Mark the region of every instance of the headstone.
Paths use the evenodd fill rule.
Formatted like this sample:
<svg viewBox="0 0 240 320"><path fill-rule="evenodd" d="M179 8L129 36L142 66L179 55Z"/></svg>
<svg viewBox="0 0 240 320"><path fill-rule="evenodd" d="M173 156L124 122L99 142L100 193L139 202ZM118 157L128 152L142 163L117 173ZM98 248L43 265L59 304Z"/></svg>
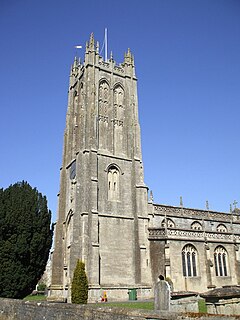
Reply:
<svg viewBox="0 0 240 320"><path fill-rule="evenodd" d="M169 311L170 307L170 287L167 281L166 282L162 276L160 276L157 283L156 282L154 293L154 309L157 310L162 310Z"/></svg>

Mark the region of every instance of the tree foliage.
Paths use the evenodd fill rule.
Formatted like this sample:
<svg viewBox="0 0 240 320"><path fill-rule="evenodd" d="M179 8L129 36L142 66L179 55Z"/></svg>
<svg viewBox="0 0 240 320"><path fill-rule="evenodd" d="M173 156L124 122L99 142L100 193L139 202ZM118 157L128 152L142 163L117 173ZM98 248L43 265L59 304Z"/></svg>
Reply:
<svg viewBox="0 0 240 320"><path fill-rule="evenodd" d="M33 189L28 183L23 181L10 186L6 190L0 189L0 297L22 298L29 294L35 287L44 272L52 241L52 230L50 229L51 219L51 211L48 210L46 197L39 193L36 188Z"/></svg>
<svg viewBox="0 0 240 320"><path fill-rule="evenodd" d="M79 304L86 304L88 299L88 281L87 276L85 270L85 263L79 260L77 262L73 277L71 295L72 303Z"/></svg>

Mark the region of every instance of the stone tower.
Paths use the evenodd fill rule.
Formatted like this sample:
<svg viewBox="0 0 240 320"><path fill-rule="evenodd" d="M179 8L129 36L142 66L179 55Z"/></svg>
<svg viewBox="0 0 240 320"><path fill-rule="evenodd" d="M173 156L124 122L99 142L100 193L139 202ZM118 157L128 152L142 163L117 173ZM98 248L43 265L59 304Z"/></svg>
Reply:
<svg viewBox="0 0 240 320"><path fill-rule="evenodd" d="M147 236L148 228L147 188L144 183L139 120L138 115L137 82L133 56L129 49L125 55L123 63L117 65L112 57L105 62L99 54L99 47L91 33L90 40L86 45L85 59L82 64L76 57L71 69L66 125L64 136L63 161L61 170L58 218L55 230L55 246L52 261L52 280L49 293L49 299L70 301L71 293L71 282L77 259L84 260L89 283L89 297L92 301L98 299L102 289L107 291L108 299L128 299L127 293L129 288L138 288L138 294L144 295L150 287L150 259Z"/></svg>

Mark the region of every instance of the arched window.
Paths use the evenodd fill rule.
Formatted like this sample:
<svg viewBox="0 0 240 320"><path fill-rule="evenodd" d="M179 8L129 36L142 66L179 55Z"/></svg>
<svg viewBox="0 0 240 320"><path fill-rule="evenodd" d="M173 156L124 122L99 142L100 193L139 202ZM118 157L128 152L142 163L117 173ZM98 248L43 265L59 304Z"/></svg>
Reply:
<svg viewBox="0 0 240 320"><path fill-rule="evenodd" d="M221 224L220 223L217 227L217 231L220 232L227 232L227 229L225 225Z"/></svg>
<svg viewBox="0 0 240 320"><path fill-rule="evenodd" d="M173 228L175 227L175 225L173 221L171 219L167 218L167 224L166 226L166 221L164 218L161 224L162 227Z"/></svg>
<svg viewBox="0 0 240 320"><path fill-rule="evenodd" d="M191 228L191 229L196 230L202 230L202 226L200 222L195 221L195 222L192 223Z"/></svg>
<svg viewBox="0 0 240 320"><path fill-rule="evenodd" d="M192 245L189 244L185 246L184 247L182 251L182 262L183 276L186 277L192 277L197 276L197 252L196 248Z"/></svg>
<svg viewBox="0 0 240 320"><path fill-rule="evenodd" d="M113 200L111 201L118 200L119 200L119 171L116 166L111 166L108 171L108 200Z"/></svg>
<svg viewBox="0 0 240 320"><path fill-rule="evenodd" d="M115 105L122 108L123 106L124 92L121 86L119 85L117 85L114 89L114 105Z"/></svg>
<svg viewBox="0 0 240 320"><path fill-rule="evenodd" d="M100 82L99 89L99 114L102 115L106 116L107 114L108 107L109 101L109 93L110 91L108 83L104 80Z"/></svg>
<svg viewBox="0 0 240 320"><path fill-rule="evenodd" d="M114 89L114 118L117 118L119 120L123 120L124 114L124 93L123 88L119 85L117 85Z"/></svg>
<svg viewBox="0 0 240 320"><path fill-rule="evenodd" d="M214 252L214 256L215 270L216 276L227 276L228 274L228 263L227 252L224 247L220 246L217 246Z"/></svg>

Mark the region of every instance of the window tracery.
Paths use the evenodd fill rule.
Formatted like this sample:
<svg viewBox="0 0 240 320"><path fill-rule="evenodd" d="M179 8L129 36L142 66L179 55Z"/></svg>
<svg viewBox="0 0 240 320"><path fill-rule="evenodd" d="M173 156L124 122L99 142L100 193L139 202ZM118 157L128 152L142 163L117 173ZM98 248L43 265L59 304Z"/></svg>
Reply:
<svg viewBox="0 0 240 320"><path fill-rule="evenodd" d="M200 222L194 221L191 225L191 229L196 230L202 230L202 224Z"/></svg>
<svg viewBox="0 0 240 320"><path fill-rule="evenodd" d="M99 114L106 116L107 114L108 107L109 101L109 86L107 82L107 81L104 80L100 83L99 88Z"/></svg>
<svg viewBox="0 0 240 320"><path fill-rule="evenodd" d="M195 247L193 245L189 244L185 246L184 247L182 251L182 264L183 276L186 277L193 277L197 276L197 251Z"/></svg>
<svg viewBox="0 0 240 320"><path fill-rule="evenodd" d="M227 232L227 229L225 225L221 224L220 223L217 227L217 231L220 232Z"/></svg>
<svg viewBox="0 0 240 320"><path fill-rule="evenodd" d="M227 264L228 266L228 261L227 252L224 247L220 246L217 246L214 252L214 256L215 270L216 276L227 276L228 274L228 269Z"/></svg>
<svg viewBox="0 0 240 320"><path fill-rule="evenodd" d="M111 166L108 171L108 200L115 201L119 200L119 171L117 167L113 166Z"/></svg>
<svg viewBox="0 0 240 320"><path fill-rule="evenodd" d="M119 85L117 85L114 89L114 118L116 118L120 120L123 118L124 100L124 93L123 88Z"/></svg>
<svg viewBox="0 0 240 320"><path fill-rule="evenodd" d="M171 219L167 218L167 225L166 223L166 219L163 219L162 224L161 222L161 226L165 228L165 227L170 228L174 228L175 226L175 224Z"/></svg>

